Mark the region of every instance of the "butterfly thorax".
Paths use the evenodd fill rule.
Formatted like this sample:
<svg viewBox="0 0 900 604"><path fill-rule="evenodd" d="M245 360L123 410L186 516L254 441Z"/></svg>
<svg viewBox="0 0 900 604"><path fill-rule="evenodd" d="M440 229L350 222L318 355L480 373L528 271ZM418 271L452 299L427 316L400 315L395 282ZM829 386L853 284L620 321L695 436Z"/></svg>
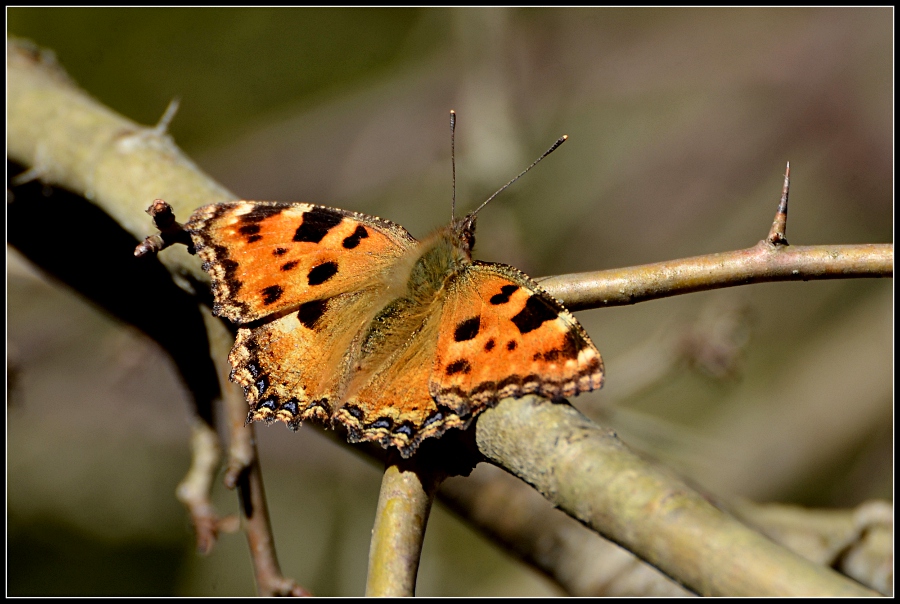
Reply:
<svg viewBox="0 0 900 604"><path fill-rule="evenodd" d="M434 316L440 305L446 289L472 263L470 243L474 240L472 235L473 221L461 229L462 221L458 221L435 232L410 250L408 273L400 270L396 276L402 280L387 290L387 301L375 315L364 332L360 341L358 363L354 371L373 371L379 365L392 357L397 350L403 347L409 338L418 334L430 317Z"/></svg>
<svg viewBox="0 0 900 604"><path fill-rule="evenodd" d="M452 226L440 230L423 242L419 249L419 254L411 270L407 284L407 296L415 300L424 302L433 297L445 286L446 282L461 270L465 266L471 263L471 248L459 237L459 233Z"/></svg>

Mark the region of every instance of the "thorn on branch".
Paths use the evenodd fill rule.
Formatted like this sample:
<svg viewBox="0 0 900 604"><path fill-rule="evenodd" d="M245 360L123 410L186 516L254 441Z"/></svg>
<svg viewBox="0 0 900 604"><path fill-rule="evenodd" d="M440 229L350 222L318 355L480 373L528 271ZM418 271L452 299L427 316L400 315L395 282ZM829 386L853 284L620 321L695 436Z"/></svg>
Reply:
<svg viewBox="0 0 900 604"><path fill-rule="evenodd" d="M787 162L781 199L779 203L775 218L766 241L773 245L789 245L785 237L790 181L790 163Z"/></svg>
<svg viewBox="0 0 900 604"><path fill-rule="evenodd" d="M10 183L14 186L20 186L28 183L32 181L41 179L45 171L37 166L35 166L11 178Z"/></svg>
<svg viewBox="0 0 900 604"><path fill-rule="evenodd" d="M171 100L163 114L153 130L157 134L161 136L166 134L169 126L173 120L180 106L180 98L176 97Z"/></svg>
<svg viewBox="0 0 900 604"><path fill-rule="evenodd" d="M35 152L34 165L30 168L10 179L10 184L15 187L21 186L36 180L42 182L46 187L50 170L50 163L49 154L46 145L42 144L38 144Z"/></svg>
<svg viewBox="0 0 900 604"><path fill-rule="evenodd" d="M156 199L146 212L152 217L155 225L160 233L148 237L135 248L134 255L140 257L158 252L174 244L183 244L187 246L189 253L196 254L189 234L184 228L182 224L177 222L172 207L163 200Z"/></svg>

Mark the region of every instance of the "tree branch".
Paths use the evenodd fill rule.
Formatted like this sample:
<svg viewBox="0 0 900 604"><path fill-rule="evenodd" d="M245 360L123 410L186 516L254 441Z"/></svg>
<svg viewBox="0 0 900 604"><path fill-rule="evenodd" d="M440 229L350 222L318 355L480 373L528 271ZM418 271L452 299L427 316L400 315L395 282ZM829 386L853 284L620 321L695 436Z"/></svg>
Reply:
<svg viewBox="0 0 900 604"><path fill-rule="evenodd" d="M579 597L624 596L684 597L693 594L652 566L645 563L630 552L602 537L559 509L524 482L493 465L481 464L468 478L451 478L442 484L438 494L439 500L496 543L544 573L570 595Z"/></svg>
<svg viewBox="0 0 900 604"><path fill-rule="evenodd" d="M479 450L489 459L535 487L555 505L609 539L626 548L700 595L756 596L877 595L831 570L814 564L781 547L717 509L687 485L628 451L613 432L604 430L569 406L530 396L519 399L506 399L482 414L475 428Z"/></svg>
<svg viewBox="0 0 900 604"><path fill-rule="evenodd" d="M176 216L188 216L197 205L234 200L235 196L201 171L175 144L162 128L141 126L113 112L75 86L55 60L51 52L39 49L26 41L9 39L7 43L8 89L7 153L11 159L29 167L28 177L76 192L101 207L125 229L141 241L148 233L145 209L153 199L164 198L173 206ZM179 246L158 257L175 276L187 276L180 284L191 290L190 282L209 283L209 279L186 249Z"/></svg>
<svg viewBox="0 0 900 604"><path fill-rule="evenodd" d="M776 246L764 240L750 248L618 269L555 276L539 279L541 286L564 303L571 310L627 305L682 294L763 282L882 277L893 277L893 244L826 245L804 246Z"/></svg>

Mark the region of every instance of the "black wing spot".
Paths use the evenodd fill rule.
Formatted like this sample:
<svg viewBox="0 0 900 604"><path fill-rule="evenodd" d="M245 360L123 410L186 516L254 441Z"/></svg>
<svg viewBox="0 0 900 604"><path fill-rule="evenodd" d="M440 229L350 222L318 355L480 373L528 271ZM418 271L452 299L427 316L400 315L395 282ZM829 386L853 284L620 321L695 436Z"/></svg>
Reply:
<svg viewBox="0 0 900 604"><path fill-rule="evenodd" d="M459 342L470 340L476 337L480 329L480 316L476 316L458 323L454 333L454 341Z"/></svg>
<svg viewBox="0 0 900 604"><path fill-rule="evenodd" d="M519 286L510 284L502 287L500 293L493 296L489 300L492 305L499 305L508 303L512 294L519 289Z"/></svg>
<svg viewBox="0 0 900 604"><path fill-rule="evenodd" d="M309 285L314 286L319 285L327 281L338 272L337 262L330 261L319 265L310 270L307 277Z"/></svg>
<svg viewBox="0 0 900 604"><path fill-rule="evenodd" d="M486 352L490 352L495 346L495 340L492 338L485 343L484 349Z"/></svg>
<svg viewBox="0 0 900 604"><path fill-rule="evenodd" d="M471 367L469 363L464 359L460 359L448 365L445 372L447 376L454 375L458 373L462 373L467 374L471 371Z"/></svg>
<svg viewBox="0 0 900 604"><path fill-rule="evenodd" d="M570 328L566 334L564 343L560 352L565 358L572 359L577 359L579 352L588 346L587 342L575 328Z"/></svg>
<svg viewBox="0 0 900 604"><path fill-rule="evenodd" d="M560 357L563 353L558 349L552 349L542 353L538 352L533 355L533 360L538 361L543 360L549 362L553 362L558 361Z"/></svg>
<svg viewBox="0 0 900 604"><path fill-rule="evenodd" d="M269 305L277 301L283 294L283 288L278 285L273 285L263 289L261 292L263 299L264 304Z"/></svg>
<svg viewBox="0 0 900 604"><path fill-rule="evenodd" d="M275 205L267 205L257 204L248 212L240 216L241 222L248 223L257 223L271 217L276 216L282 212L285 208L285 206Z"/></svg>
<svg viewBox="0 0 900 604"><path fill-rule="evenodd" d="M302 304L299 308L297 315L299 321L306 327L310 329L314 329L317 323L327 309L327 299L323 300L315 300Z"/></svg>
<svg viewBox="0 0 900 604"><path fill-rule="evenodd" d="M317 207L303 214L303 222L296 230L293 240L297 242L308 242L319 243L328 233L332 229L338 225L343 220L342 216L332 210Z"/></svg>
<svg viewBox="0 0 900 604"><path fill-rule="evenodd" d="M272 253L276 256L280 256L284 255L288 250L285 248L279 247L275 249L274 249Z"/></svg>
<svg viewBox="0 0 900 604"><path fill-rule="evenodd" d="M246 224L238 228L238 232L243 235L254 235L259 233L261 229L260 224Z"/></svg>
<svg viewBox="0 0 900 604"><path fill-rule="evenodd" d="M281 271L289 271L295 268L299 263L298 261L294 260L288 262L281 266Z"/></svg>
<svg viewBox="0 0 900 604"><path fill-rule="evenodd" d="M355 229L354 233L343 240L342 244L345 249L355 249L360 243L361 239L368 238L369 236L368 231L361 225Z"/></svg>
<svg viewBox="0 0 900 604"><path fill-rule="evenodd" d="M516 349L517 347L517 342L513 340L507 341L506 348L508 351L512 351Z"/></svg>
<svg viewBox="0 0 900 604"><path fill-rule="evenodd" d="M255 234L247 238L247 243L254 243L262 239L263 238L261 235Z"/></svg>
<svg viewBox="0 0 900 604"><path fill-rule="evenodd" d="M523 309L511 319L518 329L521 334L525 334L537 329L545 322L555 319L559 314L559 310L550 304L548 301L537 295L529 297Z"/></svg>

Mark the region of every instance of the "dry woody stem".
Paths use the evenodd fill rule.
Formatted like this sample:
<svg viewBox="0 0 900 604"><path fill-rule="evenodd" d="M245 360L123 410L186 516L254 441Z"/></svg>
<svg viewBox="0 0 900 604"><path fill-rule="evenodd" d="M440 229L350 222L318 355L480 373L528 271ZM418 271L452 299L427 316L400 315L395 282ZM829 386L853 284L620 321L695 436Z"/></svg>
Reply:
<svg viewBox="0 0 900 604"><path fill-rule="evenodd" d="M195 530L198 551L203 554L210 553L216 541L219 531L225 528L234 528L231 522L219 518L211 501L211 493L221 458L221 450L218 435L204 422L195 417L191 427L192 433L191 439L192 461L191 468L176 490L176 495L179 500L189 510Z"/></svg>
<svg viewBox="0 0 900 604"><path fill-rule="evenodd" d="M893 277L893 244L877 244L794 246L774 246L765 240L750 248L625 268L550 277L539 280L542 287L559 299L571 310L627 305L682 294L762 282L884 277Z"/></svg>
<svg viewBox="0 0 900 604"><path fill-rule="evenodd" d="M243 527L246 535L251 556L258 593L264 596L305 596L310 594L291 579L283 576L278 562L255 440L255 429L253 425L245 426L246 407L240 390L228 381L230 369L227 359L230 335L221 322L210 318L206 323L211 334L210 341L211 354L215 360L222 385L224 401L231 437L229 469L232 483L228 486L237 489L241 507ZM241 461L235 461L236 455Z"/></svg>

